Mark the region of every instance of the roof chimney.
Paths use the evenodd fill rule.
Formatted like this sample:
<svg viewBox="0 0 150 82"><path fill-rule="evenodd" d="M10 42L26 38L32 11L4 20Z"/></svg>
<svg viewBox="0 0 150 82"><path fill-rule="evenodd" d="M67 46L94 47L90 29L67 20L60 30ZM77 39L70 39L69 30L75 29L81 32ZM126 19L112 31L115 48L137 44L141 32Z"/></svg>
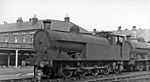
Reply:
<svg viewBox="0 0 150 82"><path fill-rule="evenodd" d="M29 22L33 21L31 20L33 19L29 18Z"/></svg>
<svg viewBox="0 0 150 82"><path fill-rule="evenodd" d="M136 37L137 35L136 30L136 26L133 26L132 29L133 35L132 33L133 38L138 38Z"/></svg>
<svg viewBox="0 0 150 82"><path fill-rule="evenodd" d="M22 17L18 17L17 21L16 19L17 24L16 22L17 27L22 27L22 23L23 23Z"/></svg>
<svg viewBox="0 0 150 82"><path fill-rule="evenodd" d="M44 26L44 29L50 29L50 27L51 21L47 19L48 20L44 20L43 22Z"/></svg>
<svg viewBox="0 0 150 82"><path fill-rule="evenodd" d="M5 22L4 20L4 24L7 24L6 20Z"/></svg>
<svg viewBox="0 0 150 82"><path fill-rule="evenodd" d="M136 26L133 26L132 29L134 32L136 30Z"/></svg>
<svg viewBox="0 0 150 82"><path fill-rule="evenodd" d="M38 21L38 19L35 14L34 17L30 20L32 21L32 25L35 25Z"/></svg>
<svg viewBox="0 0 150 82"><path fill-rule="evenodd" d="M96 31L97 33L96 29L93 29L93 31L92 35L96 35Z"/></svg>
<svg viewBox="0 0 150 82"><path fill-rule="evenodd" d="M22 17L17 17L19 18L15 21L18 23L22 23L23 22Z"/></svg>
<svg viewBox="0 0 150 82"><path fill-rule="evenodd" d="M65 22L70 22L70 17L66 16L64 19Z"/></svg>
<svg viewBox="0 0 150 82"><path fill-rule="evenodd" d="M118 31L121 31L121 26L119 26L118 29Z"/></svg>

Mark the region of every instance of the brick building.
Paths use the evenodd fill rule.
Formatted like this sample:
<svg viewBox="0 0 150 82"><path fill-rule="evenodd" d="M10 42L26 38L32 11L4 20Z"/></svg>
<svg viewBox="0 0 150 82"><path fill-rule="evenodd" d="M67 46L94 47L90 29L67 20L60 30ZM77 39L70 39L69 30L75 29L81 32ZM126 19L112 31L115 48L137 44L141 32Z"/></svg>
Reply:
<svg viewBox="0 0 150 82"><path fill-rule="evenodd" d="M136 26L133 26L132 29L128 29L122 30L121 27L122 26L118 27L118 30L116 31L111 31L115 34L122 34L127 36L131 36L131 40L133 41L140 42L146 42L150 43L150 37L149 39L150 33L150 29L140 29L142 28L137 29Z"/></svg>
<svg viewBox="0 0 150 82"><path fill-rule="evenodd" d="M36 17L30 18L29 21L24 22L21 17L17 19L16 23L12 23L8 24L5 22L5 24L0 25L0 66L12 66L19 67L17 66L21 65L22 61L26 61L29 65L30 64L29 61L33 58L36 53L33 48L33 45L32 45L34 33L39 29L43 29L43 20L38 20L38 18ZM64 31L69 31L71 26L77 25L71 22L70 23L70 18L65 16L64 21L58 20L56 20L48 19L51 20L51 30ZM81 34L82 33L89 33L88 31L84 29L79 26Z"/></svg>

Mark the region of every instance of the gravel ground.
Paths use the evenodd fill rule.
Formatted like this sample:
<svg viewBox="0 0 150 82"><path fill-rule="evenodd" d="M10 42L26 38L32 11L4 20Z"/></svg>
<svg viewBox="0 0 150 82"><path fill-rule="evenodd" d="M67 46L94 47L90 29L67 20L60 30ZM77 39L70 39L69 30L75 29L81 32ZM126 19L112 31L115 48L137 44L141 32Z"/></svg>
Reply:
<svg viewBox="0 0 150 82"><path fill-rule="evenodd" d="M4 75L13 74L20 74L29 73L33 73L34 69L33 67L17 67L19 68L11 67L6 67L4 68L0 68L0 75Z"/></svg>
<svg viewBox="0 0 150 82"><path fill-rule="evenodd" d="M33 77L33 73L34 69L33 67L17 67L19 68L11 67L4 67L6 68L2 67L0 69L0 80L4 80L13 79L24 78L28 78Z"/></svg>

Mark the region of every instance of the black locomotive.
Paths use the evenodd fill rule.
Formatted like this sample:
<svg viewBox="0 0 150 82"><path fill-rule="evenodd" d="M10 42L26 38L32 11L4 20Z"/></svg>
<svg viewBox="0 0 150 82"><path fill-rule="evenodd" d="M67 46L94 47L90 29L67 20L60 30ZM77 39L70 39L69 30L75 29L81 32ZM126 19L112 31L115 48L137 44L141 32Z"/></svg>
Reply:
<svg viewBox="0 0 150 82"><path fill-rule="evenodd" d="M67 78L71 77L73 75L77 75L81 77L83 77L87 74L93 75L95 76L101 73L102 74L108 74L111 72L118 73L122 71L130 71L139 70L137 71L149 70L149 66L150 60L149 62L150 54L150 44L146 43L142 43L136 42L131 41L129 37L122 35L112 34L114 33L108 32L99 32L101 33L95 35L89 34L84 34L80 33L80 30L78 26L73 26L70 28L70 32L66 32L54 31L50 30L50 23L52 23L49 20L43 21L45 28L37 31L34 36L34 41L33 43L35 51L36 49L37 54L35 58L35 76L37 77L41 76L47 78L55 77L60 76Z"/></svg>

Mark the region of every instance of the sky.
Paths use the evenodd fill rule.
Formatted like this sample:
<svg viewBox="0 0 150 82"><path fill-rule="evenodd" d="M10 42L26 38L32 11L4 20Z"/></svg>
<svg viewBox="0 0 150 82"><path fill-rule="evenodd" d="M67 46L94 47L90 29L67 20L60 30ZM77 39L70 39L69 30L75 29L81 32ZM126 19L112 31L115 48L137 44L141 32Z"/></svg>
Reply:
<svg viewBox="0 0 150 82"><path fill-rule="evenodd" d="M122 29L131 29L133 25L134 26L137 26L137 30L138 28L145 29L150 29L150 0L0 0L0 24L4 24L4 20L8 23L15 23L18 17L22 17L24 21L27 21L35 15L40 19L48 19L63 20L66 15L70 17L70 21L90 31L93 29L97 29L98 31L105 30L103 31L116 30L120 26L122 26Z"/></svg>

